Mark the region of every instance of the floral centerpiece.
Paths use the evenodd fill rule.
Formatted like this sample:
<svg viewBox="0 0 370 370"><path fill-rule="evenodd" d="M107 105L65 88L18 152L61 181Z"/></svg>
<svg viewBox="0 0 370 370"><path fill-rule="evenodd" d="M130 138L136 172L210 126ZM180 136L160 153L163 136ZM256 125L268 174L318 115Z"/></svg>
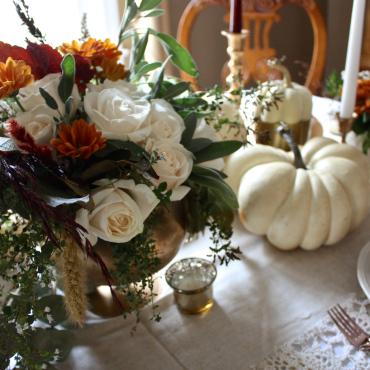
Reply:
<svg viewBox="0 0 370 370"><path fill-rule="evenodd" d="M47 44L44 34L37 28L24 1L14 2L18 13L35 41L28 40L26 49L0 42L0 100L1 117L0 160L0 308L0 363L4 369L12 359L19 368L39 369L67 355L67 332L58 326L65 320L62 299L70 320L82 326L87 305L84 289L84 268L86 258L98 266L118 305L117 290L126 296L131 311L137 311L144 303L153 302L153 272L158 264L153 234L160 209L177 205L182 209L183 227L190 235L202 232L208 227L214 244L210 251L222 264L238 258L239 249L231 245L233 213L238 206L235 196L224 180L222 158L238 149L243 144L238 141L219 141L214 130L206 121L222 120L216 98L211 105L207 100L214 92L192 92L188 83L164 77L164 68L169 61L192 76L198 73L191 57L171 36L152 30L135 29L135 22L139 16L156 16L162 11L155 8L161 1L143 0L139 3L127 0L117 45L109 40L98 40L89 36L85 26L82 40L63 44L56 48ZM169 56L165 62L146 63L144 56L149 37L158 37ZM96 249L103 242L113 250L114 269L110 269ZM119 45L126 39L131 39L130 65L122 65ZM63 280L64 296L56 294L55 270L58 263ZM155 310L152 317L160 319Z"/></svg>
<svg viewBox="0 0 370 370"><path fill-rule="evenodd" d="M364 153L367 154L370 147L370 71L364 70L359 72L358 77L355 111L357 115L352 127L352 131L356 134L362 143L362 148ZM333 71L328 78L326 85L326 92L328 96L336 100L340 100L343 81L341 74Z"/></svg>

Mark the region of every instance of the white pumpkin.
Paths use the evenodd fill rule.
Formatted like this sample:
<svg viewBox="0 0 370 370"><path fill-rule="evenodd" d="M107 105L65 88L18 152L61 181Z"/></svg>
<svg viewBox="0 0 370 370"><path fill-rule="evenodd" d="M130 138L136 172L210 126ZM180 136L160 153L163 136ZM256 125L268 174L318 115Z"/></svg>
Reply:
<svg viewBox="0 0 370 370"><path fill-rule="evenodd" d="M230 156L226 170L229 177L229 183L238 196L240 220L247 230L258 235L266 235L270 243L283 250L289 250L300 246L304 249L309 250L338 242L350 231L357 227L368 214L370 194L369 179L369 165L367 159L358 149L346 144L340 144L328 138L313 138L302 147L302 156L306 169L296 168L295 156L280 149L258 144L252 147L240 149Z"/></svg>
<svg viewBox="0 0 370 370"><path fill-rule="evenodd" d="M282 121L288 124L296 124L303 121L308 121L311 119L312 105L312 95L309 89L291 81L291 77L287 68L283 66L276 60L269 60L268 65L272 68L279 70L283 73L283 80L266 81L260 85L254 93L244 96L241 103L241 112L242 117L246 117L245 123L248 127L254 121L258 120L267 123L278 123ZM281 100L272 105L268 110L264 108L263 104L260 104L261 98L266 103L273 103L275 94L280 96Z"/></svg>

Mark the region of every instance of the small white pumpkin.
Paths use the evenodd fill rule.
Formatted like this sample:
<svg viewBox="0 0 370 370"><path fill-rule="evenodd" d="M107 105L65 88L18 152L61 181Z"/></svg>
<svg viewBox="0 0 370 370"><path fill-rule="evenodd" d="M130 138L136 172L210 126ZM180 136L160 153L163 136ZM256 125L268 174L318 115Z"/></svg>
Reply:
<svg viewBox="0 0 370 370"><path fill-rule="evenodd" d="M358 149L346 144L340 144L328 138L313 138L302 147L302 156L306 169L300 168L299 153L286 152L280 149L258 144L252 147L240 149L230 156L226 170L229 177L229 183L238 196L240 220L247 230L258 235L266 235L271 244L280 249L289 250L300 246L304 249L309 250L338 242L350 231L357 227L368 214L370 194L369 179L369 165L367 159Z"/></svg>
<svg viewBox="0 0 370 370"><path fill-rule="evenodd" d="M278 123L282 121L288 124L296 124L300 122L308 121L311 119L312 105L312 95L309 89L291 81L291 77L287 68L282 65L275 59L267 61L269 66L282 72L283 76L282 80L267 81L261 84L253 94L247 94L243 99L241 104L242 116L247 117L246 125L250 124L252 120L267 123ZM282 100L275 102L278 104L272 104L270 108L266 110L262 102L267 103L273 103L278 95Z"/></svg>

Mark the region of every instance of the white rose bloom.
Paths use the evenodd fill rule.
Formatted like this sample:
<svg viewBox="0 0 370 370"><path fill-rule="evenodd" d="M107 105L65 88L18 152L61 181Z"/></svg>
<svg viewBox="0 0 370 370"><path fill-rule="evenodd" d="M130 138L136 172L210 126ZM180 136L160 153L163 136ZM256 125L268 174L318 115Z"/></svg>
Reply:
<svg viewBox="0 0 370 370"><path fill-rule="evenodd" d="M33 137L34 141L38 144L49 144L52 138L55 124L52 117L56 114L50 108L45 105L39 105L29 111L25 112L19 113L15 118L18 123L25 128L28 133Z"/></svg>
<svg viewBox="0 0 370 370"><path fill-rule="evenodd" d="M155 163L152 166L154 170L159 177L159 179L152 179L152 181L156 186L163 182L167 183L167 189L172 190L171 200L176 201L182 199L190 190L190 188L182 185L188 178L193 168L193 158L192 153L187 150L180 144L176 143L172 143L166 140L162 140L153 143L149 151L156 152L161 158Z"/></svg>
<svg viewBox="0 0 370 370"><path fill-rule="evenodd" d="M176 112L173 108L168 102L163 99L154 99L150 102L152 103L151 110L150 118L151 128L151 133L150 137L156 140L160 140L164 139L173 142L180 143L182 134L185 129L185 125L183 119Z"/></svg>
<svg viewBox="0 0 370 370"><path fill-rule="evenodd" d="M87 230L88 234L87 236L92 245L96 244L98 238L109 242L118 243L124 243L129 241L142 232L144 227L144 222L158 204L159 200L148 186L143 184L137 184L132 180L100 180L94 184L106 187L94 191L91 196L96 207L91 211L83 208L78 211L76 215L76 221Z"/></svg>
<svg viewBox="0 0 370 370"><path fill-rule="evenodd" d="M127 95L138 98L143 97L145 94L138 90L137 86L124 80L122 80L112 81L107 79L102 83L97 85L95 84L88 84L86 89L90 92L100 92L107 89L111 89L114 88Z"/></svg>
<svg viewBox="0 0 370 370"><path fill-rule="evenodd" d="M220 140L215 129L208 124L206 122L204 118L203 118L199 120L198 120L195 132L194 133L193 138L206 138L211 140L215 142L221 141ZM218 158L213 160L200 163L199 165L203 167L207 167L215 169L220 171L224 169L225 163L223 158Z"/></svg>
<svg viewBox="0 0 370 370"><path fill-rule="evenodd" d="M42 88L50 94L54 99L57 103L59 111L64 115L65 113L65 105L62 101L59 96L58 90L58 86L60 81L61 74L58 73L54 74L50 74L39 80L19 90L20 101L22 105L26 111L31 110L37 106L42 105L46 105L44 98L41 95L39 89ZM72 116L76 111L80 101L80 96L76 85L74 85L72 92L73 101L71 110ZM51 109L50 110L55 117L56 112Z"/></svg>
<svg viewBox="0 0 370 370"><path fill-rule="evenodd" d="M102 133L103 136L109 139L124 140L130 140L137 143L146 139L149 135L151 131L149 118L150 110L150 103L144 99L135 99L126 93L116 88L111 88L100 91L92 91L87 93L84 100L85 109L90 119Z"/></svg>

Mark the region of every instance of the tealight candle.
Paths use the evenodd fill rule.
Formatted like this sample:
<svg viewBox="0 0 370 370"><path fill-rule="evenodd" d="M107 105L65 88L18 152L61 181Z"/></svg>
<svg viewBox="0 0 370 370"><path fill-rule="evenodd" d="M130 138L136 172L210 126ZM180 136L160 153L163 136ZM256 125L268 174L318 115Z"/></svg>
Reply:
<svg viewBox="0 0 370 370"><path fill-rule="evenodd" d="M204 259L198 258L186 258L172 264L166 272L166 281L174 290L174 297L179 309L186 313L193 314L204 312L210 309L213 304L213 298L212 285L217 275L217 271L214 264Z"/></svg>

